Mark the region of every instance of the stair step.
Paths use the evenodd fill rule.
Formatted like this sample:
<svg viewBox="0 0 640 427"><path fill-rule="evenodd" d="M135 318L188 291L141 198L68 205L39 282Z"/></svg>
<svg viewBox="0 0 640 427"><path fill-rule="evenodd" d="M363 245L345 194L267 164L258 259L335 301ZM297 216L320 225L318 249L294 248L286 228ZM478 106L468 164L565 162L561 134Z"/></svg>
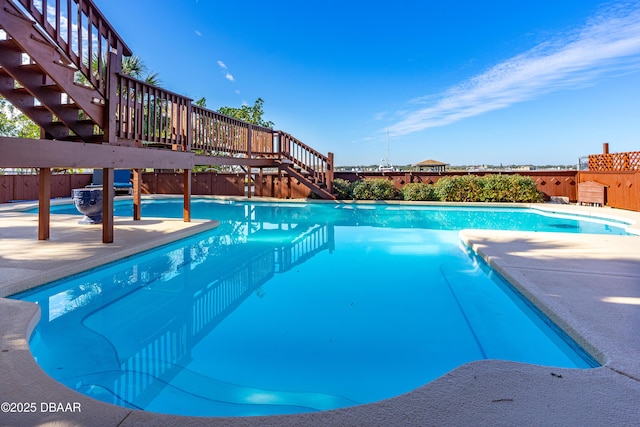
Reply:
<svg viewBox="0 0 640 427"><path fill-rule="evenodd" d="M45 124L41 125L45 132L47 138L54 139L66 139L69 135L69 129L64 123L60 122L52 122Z"/></svg>
<svg viewBox="0 0 640 427"><path fill-rule="evenodd" d="M0 48L20 53L24 53L23 50L14 39L8 38L9 39L0 40Z"/></svg>

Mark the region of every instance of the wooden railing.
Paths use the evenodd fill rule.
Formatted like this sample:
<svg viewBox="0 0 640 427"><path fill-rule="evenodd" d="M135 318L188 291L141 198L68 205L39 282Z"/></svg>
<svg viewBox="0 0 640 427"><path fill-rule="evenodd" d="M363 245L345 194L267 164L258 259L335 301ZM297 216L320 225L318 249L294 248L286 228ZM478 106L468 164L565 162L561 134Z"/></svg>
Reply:
<svg viewBox="0 0 640 427"><path fill-rule="evenodd" d="M272 129L250 124L202 107L192 105L192 113L191 117L193 132L192 150L201 152L207 155L224 155L233 157L242 156L262 155L270 157L274 155L273 133Z"/></svg>
<svg viewBox="0 0 640 427"><path fill-rule="evenodd" d="M190 151L190 118L191 100L185 97L124 75L119 75L117 87L116 122L116 136L121 139L133 140L143 145L147 144L171 148L175 150Z"/></svg>
<svg viewBox="0 0 640 427"><path fill-rule="evenodd" d="M124 42L91 0L18 0L22 5L33 17L50 38L57 44L71 62L103 96L107 96L107 78L104 72L109 52L116 53L118 61L123 55L130 56L131 52Z"/></svg>
<svg viewBox="0 0 640 427"><path fill-rule="evenodd" d="M13 14L30 15L36 23L31 27L31 20L22 20L13 32L24 35L29 31L27 40L35 39L47 46L46 55L41 52L40 45L21 46L27 55L37 56L42 83L48 85L54 81L56 93L66 93L68 99L73 100L75 110L66 120L60 120L66 129L60 135L48 134L47 138L129 146L166 148L205 155L247 159L252 161L237 163L245 166L279 168L297 179L321 197L332 198L333 155L325 156L288 134L245 122L192 104L191 99L122 74L122 58L132 53L91 0L5 0L11 3ZM56 109L62 109L60 101L54 96L42 104L55 116L62 118ZM33 99L38 98L41 83L37 82L30 89ZM41 118L40 126L51 125L52 116ZM85 87L79 90L78 83Z"/></svg>
<svg viewBox="0 0 640 427"><path fill-rule="evenodd" d="M588 158L588 171L636 171L640 170L640 151L634 152L608 153L589 155Z"/></svg>
<svg viewBox="0 0 640 427"><path fill-rule="evenodd" d="M333 181L333 159L318 152L285 132L278 131L277 134L279 150L281 154L307 173L315 184L327 183L329 187Z"/></svg>

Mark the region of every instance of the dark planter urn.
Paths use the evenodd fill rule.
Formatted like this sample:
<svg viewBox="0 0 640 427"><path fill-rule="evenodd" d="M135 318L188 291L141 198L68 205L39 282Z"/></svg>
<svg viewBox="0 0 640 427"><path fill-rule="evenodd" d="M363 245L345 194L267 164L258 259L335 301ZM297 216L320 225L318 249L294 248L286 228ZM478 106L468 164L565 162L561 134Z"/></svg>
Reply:
<svg viewBox="0 0 640 427"><path fill-rule="evenodd" d="M79 212L85 215L78 223L81 224L102 224L102 206L103 192L102 188L81 188L79 189L72 189L72 199Z"/></svg>

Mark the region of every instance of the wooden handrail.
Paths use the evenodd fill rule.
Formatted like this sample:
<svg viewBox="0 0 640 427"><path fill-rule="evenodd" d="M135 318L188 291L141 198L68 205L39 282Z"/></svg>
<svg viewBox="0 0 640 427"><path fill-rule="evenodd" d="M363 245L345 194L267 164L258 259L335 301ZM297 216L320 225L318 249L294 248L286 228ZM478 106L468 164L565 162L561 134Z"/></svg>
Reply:
<svg viewBox="0 0 640 427"><path fill-rule="evenodd" d="M210 155L227 155L232 156L245 155L249 157L258 155L271 156L275 155L272 129L248 123L237 119L193 104L191 117L193 132L192 150L201 152Z"/></svg>
<svg viewBox="0 0 640 427"><path fill-rule="evenodd" d="M326 156L298 140L289 134L279 130L277 133L280 154L308 173L316 184L326 184L330 192L332 191L333 175L333 156Z"/></svg>
<svg viewBox="0 0 640 427"><path fill-rule="evenodd" d="M106 96L107 77L105 76L106 60L109 52L117 53L117 59L121 60L122 56L131 56L131 51L95 5L92 0L41 0L37 2L33 0L18 0L25 9L39 25L41 30L52 39L74 67L78 69L85 77L102 95Z"/></svg>
<svg viewBox="0 0 640 427"><path fill-rule="evenodd" d="M141 144L150 144L169 147L175 150L184 151L191 151L191 137L190 133L191 121L190 115L191 107L191 99L124 75L118 75L117 91L116 120L116 137L125 140L134 140Z"/></svg>
<svg viewBox="0 0 640 427"><path fill-rule="evenodd" d="M39 98L41 84L54 85L56 90L47 89L42 105L58 116L65 127L60 135L49 137L61 139L71 138L89 142L99 142L116 145L164 147L179 151L190 151L200 154L252 159L252 161L238 163L266 167L278 166L323 197L332 197L333 155L326 156L284 132L245 122L192 104L192 99L122 74L122 57L131 55L131 51L97 7L92 0L0 0L11 14L18 18L2 20L4 26L16 23L14 33L20 35L12 44L31 57L36 65L39 81L25 87L30 93L29 102ZM60 114L62 102L57 94L66 94L65 109L68 105L76 111L64 116ZM48 116L41 119L39 123L44 129L53 118Z"/></svg>

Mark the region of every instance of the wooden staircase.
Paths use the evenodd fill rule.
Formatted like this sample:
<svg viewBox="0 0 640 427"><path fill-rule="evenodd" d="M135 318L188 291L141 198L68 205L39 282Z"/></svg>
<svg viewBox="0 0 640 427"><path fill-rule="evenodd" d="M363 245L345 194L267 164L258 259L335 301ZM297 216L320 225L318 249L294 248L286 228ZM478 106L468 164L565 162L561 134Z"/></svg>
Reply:
<svg viewBox="0 0 640 427"><path fill-rule="evenodd" d="M190 157L165 154L114 149L110 152L93 150L104 164L94 164L85 166L107 168L120 167L131 168L152 167L189 169L199 164L236 164L251 167L274 167L298 180L321 198L333 199L333 155L325 156L286 133L246 123L191 104L191 99L121 74L122 58L132 53L91 0L0 0L0 94L41 127L41 141L66 141L103 144L148 150L161 148L195 155ZM50 145L49 154L39 153L39 159L31 166L41 166L60 151L70 149L62 144ZM18 162L25 163L28 159L21 157Z"/></svg>
<svg viewBox="0 0 640 427"><path fill-rule="evenodd" d="M47 10L47 1L39 2L39 8L34 1L22 0L16 2L9 0L0 0L0 28L2 32L0 39L0 94L41 127L44 139L90 142L103 142L106 119L107 89L105 51L129 52L90 2L73 3L67 0L66 11L75 9L84 19L78 18L85 22L93 22L88 28L92 28L87 44L73 40L76 35L60 23L68 23L71 15L62 10L60 0L56 1L56 11ZM95 32L96 27L101 29Z"/></svg>
<svg viewBox="0 0 640 427"><path fill-rule="evenodd" d="M324 199L336 200L333 191L333 154L329 152L329 156L325 156L285 132L278 131L277 134L280 156L278 160L279 168L287 173L309 188L316 195Z"/></svg>

